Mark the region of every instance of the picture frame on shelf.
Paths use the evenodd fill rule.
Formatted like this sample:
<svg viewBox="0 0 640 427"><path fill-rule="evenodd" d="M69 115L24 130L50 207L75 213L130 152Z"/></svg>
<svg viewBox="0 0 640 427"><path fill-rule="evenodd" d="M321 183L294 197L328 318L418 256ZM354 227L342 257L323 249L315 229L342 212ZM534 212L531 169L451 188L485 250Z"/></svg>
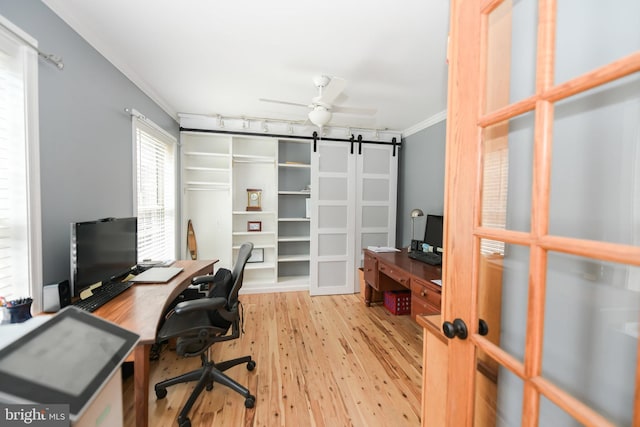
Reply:
<svg viewBox="0 0 640 427"><path fill-rule="evenodd" d="M264 262L264 249L262 248L253 248L251 254L250 258L247 261L247 263L260 263Z"/></svg>
<svg viewBox="0 0 640 427"><path fill-rule="evenodd" d="M247 231L252 232L261 232L262 230L262 221L248 221L247 224Z"/></svg>

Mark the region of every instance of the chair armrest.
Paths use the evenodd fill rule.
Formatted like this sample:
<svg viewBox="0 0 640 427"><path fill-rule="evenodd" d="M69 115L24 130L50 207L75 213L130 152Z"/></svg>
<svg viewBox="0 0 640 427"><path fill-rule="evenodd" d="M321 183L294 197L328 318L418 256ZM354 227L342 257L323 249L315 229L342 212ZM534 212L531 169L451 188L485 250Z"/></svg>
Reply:
<svg viewBox="0 0 640 427"><path fill-rule="evenodd" d="M178 304L174 307L174 312L179 315L185 314L190 312L206 310L205 311L215 310L221 308L225 306L227 302L226 298L219 297L217 298L204 298L193 300L185 301Z"/></svg>
<svg viewBox="0 0 640 427"><path fill-rule="evenodd" d="M192 279L191 284L193 285L197 285L214 282L213 281L214 279L214 275L203 275L201 276L197 276Z"/></svg>

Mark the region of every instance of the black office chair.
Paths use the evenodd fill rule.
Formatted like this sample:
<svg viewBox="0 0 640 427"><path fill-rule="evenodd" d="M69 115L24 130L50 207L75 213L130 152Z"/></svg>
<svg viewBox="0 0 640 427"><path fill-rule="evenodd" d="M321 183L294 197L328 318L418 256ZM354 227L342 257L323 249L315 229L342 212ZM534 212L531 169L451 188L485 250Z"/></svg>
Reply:
<svg viewBox="0 0 640 427"><path fill-rule="evenodd" d="M244 243L239 250L237 259L232 271L221 268L212 276L200 276L193 279L192 284L197 285L209 284L209 289L206 297L184 301L177 304L169 314L157 334L158 343L177 336L176 354L187 357L201 356L202 367L194 371L160 382L154 386L158 400L167 396L167 387L184 382L198 381L194 389L178 417L179 427L190 427L191 423L187 415L198 397L204 388L209 392L213 387L213 383L217 382L230 388L245 397L245 407L252 408L255 404L255 398L248 389L223 373L227 369L246 362L248 371L253 371L256 365L251 356L247 356L223 362L216 363L209 359L208 350L214 343L238 338L241 330L241 315L238 294L242 285L244 268L253 248L253 243ZM231 327L231 334L227 333Z"/></svg>

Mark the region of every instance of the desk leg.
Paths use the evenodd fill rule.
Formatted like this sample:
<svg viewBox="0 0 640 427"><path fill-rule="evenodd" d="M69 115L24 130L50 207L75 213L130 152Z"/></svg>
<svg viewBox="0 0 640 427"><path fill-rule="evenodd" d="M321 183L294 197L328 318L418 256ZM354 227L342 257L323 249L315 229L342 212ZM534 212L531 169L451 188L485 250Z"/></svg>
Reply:
<svg viewBox="0 0 640 427"><path fill-rule="evenodd" d="M149 388L149 359L151 344L139 344L134 350L134 391L135 405L136 427L148 427L148 410Z"/></svg>
<svg viewBox="0 0 640 427"><path fill-rule="evenodd" d="M369 284L365 282L365 294L364 296L365 300L365 304L368 308L370 306L372 298L372 288Z"/></svg>

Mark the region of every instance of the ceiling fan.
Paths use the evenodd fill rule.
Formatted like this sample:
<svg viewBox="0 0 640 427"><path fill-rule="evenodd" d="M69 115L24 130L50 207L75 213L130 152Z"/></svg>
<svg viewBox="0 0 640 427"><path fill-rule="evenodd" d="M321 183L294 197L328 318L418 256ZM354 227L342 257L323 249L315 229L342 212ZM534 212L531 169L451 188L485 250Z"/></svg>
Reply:
<svg viewBox="0 0 640 427"><path fill-rule="evenodd" d="M329 123L332 117L332 113L341 113L354 114L373 115L378 111L375 109L338 106L332 104L342 92L346 86L346 80L339 77L332 77L324 75L313 77L313 82L318 90L318 96L312 98L311 104L307 104L270 99L260 98L260 101L305 107L312 109L308 114L308 119L315 125L321 128Z"/></svg>

